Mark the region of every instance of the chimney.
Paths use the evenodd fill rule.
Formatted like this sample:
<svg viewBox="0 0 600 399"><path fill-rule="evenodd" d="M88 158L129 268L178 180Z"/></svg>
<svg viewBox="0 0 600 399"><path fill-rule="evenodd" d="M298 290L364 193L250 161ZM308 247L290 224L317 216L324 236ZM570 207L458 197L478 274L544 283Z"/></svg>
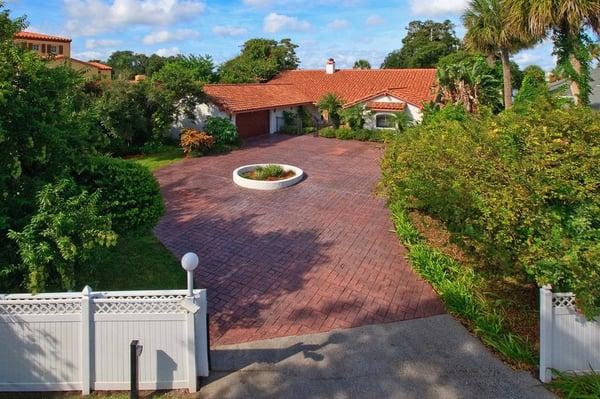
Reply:
<svg viewBox="0 0 600 399"><path fill-rule="evenodd" d="M326 74L333 74L335 71L335 61L333 58L329 58L326 64L325 68Z"/></svg>

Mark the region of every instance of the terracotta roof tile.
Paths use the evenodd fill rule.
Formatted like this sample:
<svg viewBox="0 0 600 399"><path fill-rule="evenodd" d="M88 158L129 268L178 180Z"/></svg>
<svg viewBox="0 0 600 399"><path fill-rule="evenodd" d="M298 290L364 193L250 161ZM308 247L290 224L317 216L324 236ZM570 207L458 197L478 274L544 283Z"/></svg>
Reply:
<svg viewBox="0 0 600 399"><path fill-rule="evenodd" d="M291 84L316 103L325 93L333 92L339 95L347 105L372 98L377 94L390 94L416 106L421 107L427 102L433 100L436 69L389 69L355 70L337 70L332 74L328 74L323 70L298 70L284 71L266 84Z"/></svg>
<svg viewBox="0 0 600 399"><path fill-rule="evenodd" d="M13 38L18 39L43 40L47 41L62 42L68 43L72 41L70 38L61 37L57 36L53 36L39 33L24 31L22 31L15 34Z"/></svg>
<svg viewBox="0 0 600 399"><path fill-rule="evenodd" d="M374 110L382 110L401 111L405 109L406 108L406 104L402 102L376 102L372 101L367 103L366 107L369 109Z"/></svg>
<svg viewBox="0 0 600 399"><path fill-rule="evenodd" d="M109 66L98 62L86 61L82 61L100 70L112 70L112 67Z"/></svg>
<svg viewBox="0 0 600 399"><path fill-rule="evenodd" d="M229 112L233 112L252 111L287 106L292 106L312 103L312 99L299 90L294 85L288 84L208 84L203 87L205 94L215 103Z"/></svg>

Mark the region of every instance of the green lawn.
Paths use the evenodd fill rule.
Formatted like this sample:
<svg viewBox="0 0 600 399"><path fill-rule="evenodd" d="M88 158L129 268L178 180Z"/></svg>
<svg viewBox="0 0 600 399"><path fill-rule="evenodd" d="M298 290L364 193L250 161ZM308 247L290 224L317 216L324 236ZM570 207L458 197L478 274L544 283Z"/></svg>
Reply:
<svg viewBox="0 0 600 399"><path fill-rule="evenodd" d="M91 286L92 290L129 290L152 289L186 289L186 275L175 256L158 241L151 231L145 232L136 232L120 236L116 247L97 249L89 262L89 267L79 273L78 280L80 288L86 284Z"/></svg>
<svg viewBox="0 0 600 399"><path fill-rule="evenodd" d="M149 170L154 171L164 167L170 165L183 159L183 153L181 148L173 146L169 146L162 151L157 153L134 156L129 158L128 159L141 165L148 168Z"/></svg>

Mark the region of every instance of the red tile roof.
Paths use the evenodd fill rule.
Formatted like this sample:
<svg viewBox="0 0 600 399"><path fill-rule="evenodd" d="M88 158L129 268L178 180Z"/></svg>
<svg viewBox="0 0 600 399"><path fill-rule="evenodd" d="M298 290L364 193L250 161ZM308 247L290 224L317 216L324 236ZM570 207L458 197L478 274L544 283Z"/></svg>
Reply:
<svg viewBox="0 0 600 399"><path fill-rule="evenodd" d="M249 111L254 111L279 107L290 106L294 106L313 103L312 99L299 90L294 85L288 84L268 84L259 83L255 84L207 84L202 88L209 99L226 111L233 113Z"/></svg>
<svg viewBox="0 0 600 399"><path fill-rule="evenodd" d="M98 62L86 61L82 61L100 70L104 70L108 71L113 69L109 66Z"/></svg>
<svg viewBox="0 0 600 399"><path fill-rule="evenodd" d="M378 94L389 94L421 108L425 103L434 99L434 92L436 69L387 69L353 70L337 70L332 74L328 74L323 70L300 70L284 71L266 84L291 84L311 98L313 102L317 102L325 93L332 92L338 94L344 101L347 106L373 98Z"/></svg>
<svg viewBox="0 0 600 399"><path fill-rule="evenodd" d="M32 32L22 31L15 34L14 37L16 39L20 39L41 40L46 41L61 42L70 43L72 40L69 38L54 36L43 34Z"/></svg>
<svg viewBox="0 0 600 399"><path fill-rule="evenodd" d="M371 101L366 104L366 108L373 110L381 110L400 111L404 110L406 106L406 104L402 102L377 102Z"/></svg>

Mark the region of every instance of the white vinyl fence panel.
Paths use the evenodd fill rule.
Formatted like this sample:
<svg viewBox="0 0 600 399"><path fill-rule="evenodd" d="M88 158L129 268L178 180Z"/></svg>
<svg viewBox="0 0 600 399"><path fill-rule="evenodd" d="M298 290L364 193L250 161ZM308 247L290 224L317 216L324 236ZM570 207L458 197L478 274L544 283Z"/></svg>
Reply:
<svg viewBox="0 0 600 399"><path fill-rule="evenodd" d="M551 369L566 372L584 373L593 370L600 370L600 320L587 320L585 316L577 311L575 305L575 296L570 293L553 293L549 287L540 288L540 379L544 382L549 382L552 377Z"/></svg>
<svg viewBox="0 0 600 399"><path fill-rule="evenodd" d="M195 290L191 299L185 290L151 291L93 292L87 286L82 293L42 294L38 295L20 294L0 296L0 391L44 391L81 390L84 394L92 390L125 390L130 388L130 370L129 345L132 340L138 339L143 348L139 361L140 389L168 389L187 388L195 392L197 376L208 376L208 354L206 326L206 290Z"/></svg>

